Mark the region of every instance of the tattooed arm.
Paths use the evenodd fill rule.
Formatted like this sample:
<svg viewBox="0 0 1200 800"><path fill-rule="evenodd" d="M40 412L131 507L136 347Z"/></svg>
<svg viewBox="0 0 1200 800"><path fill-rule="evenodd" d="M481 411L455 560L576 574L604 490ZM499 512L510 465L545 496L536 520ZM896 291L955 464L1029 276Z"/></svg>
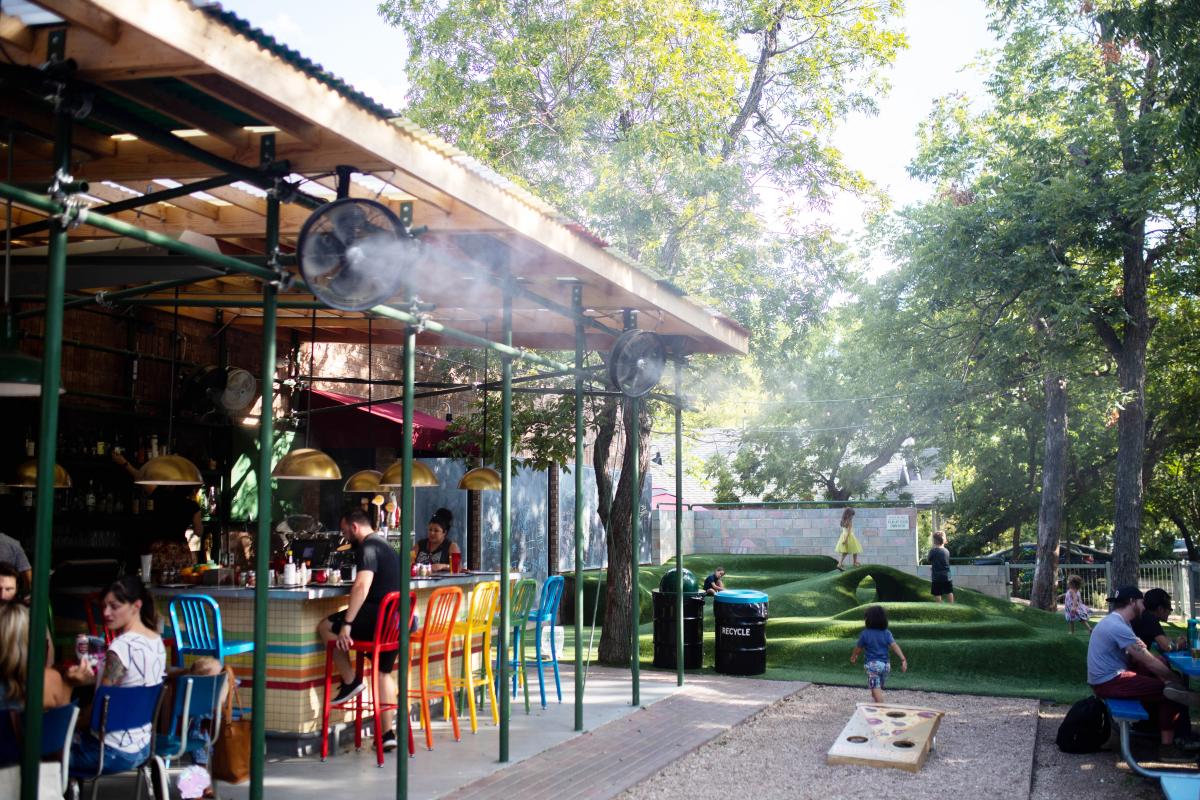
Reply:
<svg viewBox="0 0 1200 800"><path fill-rule="evenodd" d="M117 655L110 649L106 655L104 667L100 682L100 685L109 686L119 686L126 673L126 667Z"/></svg>

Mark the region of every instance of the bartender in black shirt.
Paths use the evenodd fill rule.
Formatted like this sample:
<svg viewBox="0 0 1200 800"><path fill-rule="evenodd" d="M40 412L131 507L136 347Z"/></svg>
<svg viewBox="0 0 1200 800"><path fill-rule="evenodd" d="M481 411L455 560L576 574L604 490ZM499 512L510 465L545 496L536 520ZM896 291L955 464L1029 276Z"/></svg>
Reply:
<svg viewBox="0 0 1200 800"><path fill-rule="evenodd" d="M366 689L362 679L351 664L348 654L352 641L369 641L374 638L377 619L384 598L387 594L399 591L400 581L399 558L386 539L373 531L368 514L356 509L345 513L340 522L342 534L355 548L357 574L350 591L348 608L330 616L319 624L317 632L323 642L335 642L334 663L341 677L342 684L330 703L335 706L343 704ZM376 668L382 676L382 693L384 703L395 703L396 687L392 673L397 655L396 651L382 653ZM382 711L382 725L375 730L383 733L383 749L394 749L396 745L392 724L393 711Z"/></svg>

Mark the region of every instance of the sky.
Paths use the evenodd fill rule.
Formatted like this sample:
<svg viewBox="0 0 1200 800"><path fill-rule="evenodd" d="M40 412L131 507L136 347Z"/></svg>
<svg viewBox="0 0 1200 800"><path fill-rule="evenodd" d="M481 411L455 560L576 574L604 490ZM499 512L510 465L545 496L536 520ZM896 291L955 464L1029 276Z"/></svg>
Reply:
<svg viewBox="0 0 1200 800"><path fill-rule="evenodd" d="M982 76L967 67L981 51L995 44L990 34L983 0L907 0L903 24L910 46L898 56L890 74L892 88L887 96L879 99L877 116L858 115L844 121L833 142L843 152L847 162L887 192L896 208L918 201L928 195L929 188L907 176L906 167L916 151L916 130L936 98L954 92L977 96L982 94ZM404 37L378 17L374 0L345 0L335 5L326 0L223 0L224 7L237 13L385 105L402 112L405 103L406 81L403 70ZM830 209L832 222L850 236L862 234L862 205L851 197L842 197ZM888 268L887 261L878 256L869 267L873 274Z"/></svg>

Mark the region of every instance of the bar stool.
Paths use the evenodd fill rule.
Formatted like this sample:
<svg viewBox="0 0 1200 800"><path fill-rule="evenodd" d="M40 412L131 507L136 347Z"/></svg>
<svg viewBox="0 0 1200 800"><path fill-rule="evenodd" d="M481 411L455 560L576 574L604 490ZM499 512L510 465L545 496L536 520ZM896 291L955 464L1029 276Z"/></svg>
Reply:
<svg viewBox="0 0 1200 800"><path fill-rule="evenodd" d="M370 700L364 700L364 693L359 694L355 701L355 748L360 750L362 742L362 721L364 707L369 706L375 721L375 738L377 765L382 767L384 763L383 746L382 712L388 710L398 710L398 703L384 703L379 694L379 672L375 667L382 653L399 651L399 592L392 592L385 595L381 603L372 640L351 640L351 651L358 653L356 670L363 680L370 680L371 695ZM328 737L331 706L330 699L332 690L333 654L337 642L327 642L326 649L322 719L321 760L325 761L328 755ZM410 623L415 614L416 598L414 593L410 593ZM411 757L415 750L410 726L408 737L408 749ZM365 664L366 659L370 659L370 667Z"/></svg>
<svg viewBox="0 0 1200 800"><path fill-rule="evenodd" d="M515 697L519 678L524 690L526 714L530 713L530 707L525 665L521 649L523 644L525 624L537 594L537 585L535 579L527 578L518 581L513 585L510 603L510 620L512 626L508 664L512 674L511 695ZM500 658L497 653L497 663Z"/></svg>
<svg viewBox="0 0 1200 800"><path fill-rule="evenodd" d="M478 651L483 655L479 684L486 684L493 723L498 725L498 714L494 675L491 658L492 630L498 606L499 582L491 581L478 584L472 591L469 597L467 619L454 623L453 636L462 638L461 656L462 660L462 677L452 679L454 688L463 688L467 695L472 734L478 731L475 696L476 680L475 671L472 666L472 657L476 649L475 642L480 639Z"/></svg>
<svg viewBox="0 0 1200 800"><path fill-rule="evenodd" d="M171 599L168 608L175 643L174 660L176 667L183 667L184 655L207 655L217 659L224 664L226 657L254 651L254 641L236 640L225 640L223 631L219 606L211 596L200 594L183 594Z"/></svg>
<svg viewBox="0 0 1200 800"><path fill-rule="evenodd" d="M534 662L537 666L540 696L542 708L546 707L544 672L546 666L542 650L542 627L547 625L551 628L550 643L550 661L553 668L558 702L562 703L560 673L553 629L557 617L564 586L564 578L559 575L547 577L543 585L540 602L537 609L528 614L527 620L534 623L535 643L535 657ZM525 641L522 637L520 657L523 663L528 661L525 657ZM528 693L526 689L526 703L528 709Z"/></svg>
<svg viewBox="0 0 1200 800"><path fill-rule="evenodd" d="M428 599L422 627L414 633L410 643L410 664L413 657L413 648L419 647L419 686L415 694L410 688L409 698L417 698L420 702L421 721L425 734L427 749L432 750L433 744L429 703L431 688L440 688L439 694L446 705L456 741L461 739L456 707L453 695L453 674L451 668L451 641L459 610L463 601L463 592L458 586L436 588ZM441 681L431 683L429 676L429 665L432 658L442 662ZM434 648L440 646L441 652L433 652Z"/></svg>

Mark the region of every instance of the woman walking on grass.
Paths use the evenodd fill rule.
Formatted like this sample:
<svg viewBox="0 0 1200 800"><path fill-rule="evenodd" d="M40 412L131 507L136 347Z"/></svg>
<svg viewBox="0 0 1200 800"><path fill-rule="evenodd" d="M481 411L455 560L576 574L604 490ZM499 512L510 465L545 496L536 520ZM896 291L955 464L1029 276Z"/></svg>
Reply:
<svg viewBox="0 0 1200 800"><path fill-rule="evenodd" d="M854 508L846 508L843 513L840 524L841 532L834 549L840 555L836 569L843 570L842 565L847 554L852 556L852 566L859 567L859 555L862 551L862 547L855 536L853 530L853 520L855 513Z"/></svg>

